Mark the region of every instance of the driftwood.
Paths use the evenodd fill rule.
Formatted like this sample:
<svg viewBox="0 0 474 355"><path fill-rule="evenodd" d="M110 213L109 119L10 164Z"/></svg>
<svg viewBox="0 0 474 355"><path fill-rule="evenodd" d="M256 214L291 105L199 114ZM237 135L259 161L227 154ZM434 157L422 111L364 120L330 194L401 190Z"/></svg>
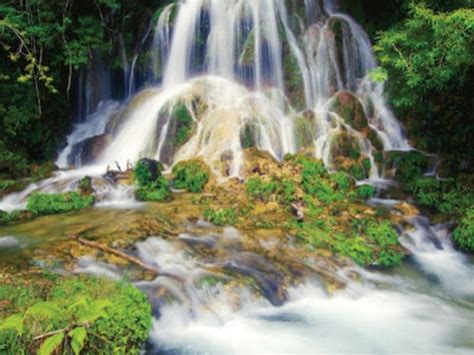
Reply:
<svg viewBox="0 0 474 355"><path fill-rule="evenodd" d="M159 271L155 268L145 263L139 259L118 250L109 247L99 243L84 239L74 235L70 235L68 239L74 240L84 245L104 252L115 256L125 260L142 268L148 272L152 273L154 277L159 275Z"/></svg>

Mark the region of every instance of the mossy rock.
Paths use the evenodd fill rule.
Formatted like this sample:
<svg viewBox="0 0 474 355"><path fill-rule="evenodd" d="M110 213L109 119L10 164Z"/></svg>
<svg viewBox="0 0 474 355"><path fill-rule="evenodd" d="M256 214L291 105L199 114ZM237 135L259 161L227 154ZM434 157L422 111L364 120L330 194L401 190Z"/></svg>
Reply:
<svg viewBox="0 0 474 355"><path fill-rule="evenodd" d="M242 128L240 132L240 139L242 148L252 148L257 147L257 143L260 132L259 131L259 127L253 122L246 122Z"/></svg>
<svg viewBox="0 0 474 355"><path fill-rule="evenodd" d="M346 124L359 131L361 131L368 127L368 122L362 105L356 96L351 93L347 91L339 91L333 96L331 105L330 110L336 113L343 119Z"/></svg>
<svg viewBox="0 0 474 355"><path fill-rule="evenodd" d="M358 139L346 131L344 130L332 136L331 143L330 154L333 161L337 160L339 158L347 158L357 160L361 157L361 149L359 144Z"/></svg>
<svg viewBox="0 0 474 355"><path fill-rule="evenodd" d="M315 121L314 112L310 111L306 111L295 119L294 125L295 129L295 134L296 142L298 149L313 147L314 145L314 140L316 139L315 128Z"/></svg>
<svg viewBox="0 0 474 355"><path fill-rule="evenodd" d="M79 164L84 165L94 163L96 159L107 147L111 143L112 139L111 135L104 134L88 138L79 143L80 144L75 145L71 153L68 158L68 164L72 165L76 165L78 162L73 158L79 156Z"/></svg>
<svg viewBox="0 0 474 355"><path fill-rule="evenodd" d="M208 182L211 176L210 168L207 165L202 159L193 159L191 160L181 161L176 164L172 169L173 175L173 184L175 188L184 190L195 193L203 191L205 186Z"/></svg>
<svg viewBox="0 0 474 355"><path fill-rule="evenodd" d="M160 162L151 159L145 158L138 161L135 167L133 175L136 185L135 197L141 201L151 201L162 202L168 200L171 196L169 184L168 180L161 175L164 168Z"/></svg>

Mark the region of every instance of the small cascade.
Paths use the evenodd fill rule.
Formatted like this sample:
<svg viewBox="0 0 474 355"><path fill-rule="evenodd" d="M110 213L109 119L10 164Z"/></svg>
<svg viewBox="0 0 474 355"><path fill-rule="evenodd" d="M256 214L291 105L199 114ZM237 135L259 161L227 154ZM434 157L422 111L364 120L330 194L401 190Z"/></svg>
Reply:
<svg viewBox="0 0 474 355"><path fill-rule="evenodd" d="M411 253L416 261L424 272L439 282L444 290L456 296L467 296L474 297L474 284L472 278L474 274L474 268L472 264L467 262L467 256L455 250L451 242L449 225L443 225L431 226L427 217L415 217L412 221L414 229L405 231L401 238L402 243Z"/></svg>

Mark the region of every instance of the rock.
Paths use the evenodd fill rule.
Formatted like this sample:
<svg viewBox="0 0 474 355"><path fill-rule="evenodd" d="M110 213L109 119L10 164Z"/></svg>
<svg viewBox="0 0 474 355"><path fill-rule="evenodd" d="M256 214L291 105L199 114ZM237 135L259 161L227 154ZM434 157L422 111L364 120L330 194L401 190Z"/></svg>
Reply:
<svg viewBox="0 0 474 355"><path fill-rule="evenodd" d="M401 202L397 204L393 207L398 211L401 212L404 217L409 218L414 217L420 214L420 211L414 206L406 202Z"/></svg>
<svg viewBox="0 0 474 355"><path fill-rule="evenodd" d="M312 147L315 139L316 139L315 118L315 112L308 110L299 116L295 119L295 123L296 142L298 149Z"/></svg>
<svg viewBox="0 0 474 355"><path fill-rule="evenodd" d="M330 110L336 113L343 119L346 124L359 131L361 131L368 126L368 122L362 105L356 96L351 93L347 91L339 91L333 96L331 105Z"/></svg>
<svg viewBox="0 0 474 355"><path fill-rule="evenodd" d="M71 158L79 156L80 164L84 165L88 164L93 163L96 159L105 149L111 142L111 136L103 134L105 135L99 135L86 139L74 146L73 150L69 156L68 164L76 165L79 162L71 161Z"/></svg>

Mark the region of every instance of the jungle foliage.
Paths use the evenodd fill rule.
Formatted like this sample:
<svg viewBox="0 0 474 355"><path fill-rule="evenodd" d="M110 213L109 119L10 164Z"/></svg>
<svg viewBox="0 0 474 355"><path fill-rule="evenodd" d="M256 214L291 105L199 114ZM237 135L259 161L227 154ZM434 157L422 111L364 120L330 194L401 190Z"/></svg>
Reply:
<svg viewBox="0 0 474 355"><path fill-rule="evenodd" d="M37 353L41 355L60 354L104 353L125 354L139 354L142 345L147 338L151 323L151 308L146 296L130 284L83 276L67 278L51 275L40 282L21 282L17 285L7 284L0 286L0 298L9 305L0 315L0 353L13 354L24 354Z"/></svg>

